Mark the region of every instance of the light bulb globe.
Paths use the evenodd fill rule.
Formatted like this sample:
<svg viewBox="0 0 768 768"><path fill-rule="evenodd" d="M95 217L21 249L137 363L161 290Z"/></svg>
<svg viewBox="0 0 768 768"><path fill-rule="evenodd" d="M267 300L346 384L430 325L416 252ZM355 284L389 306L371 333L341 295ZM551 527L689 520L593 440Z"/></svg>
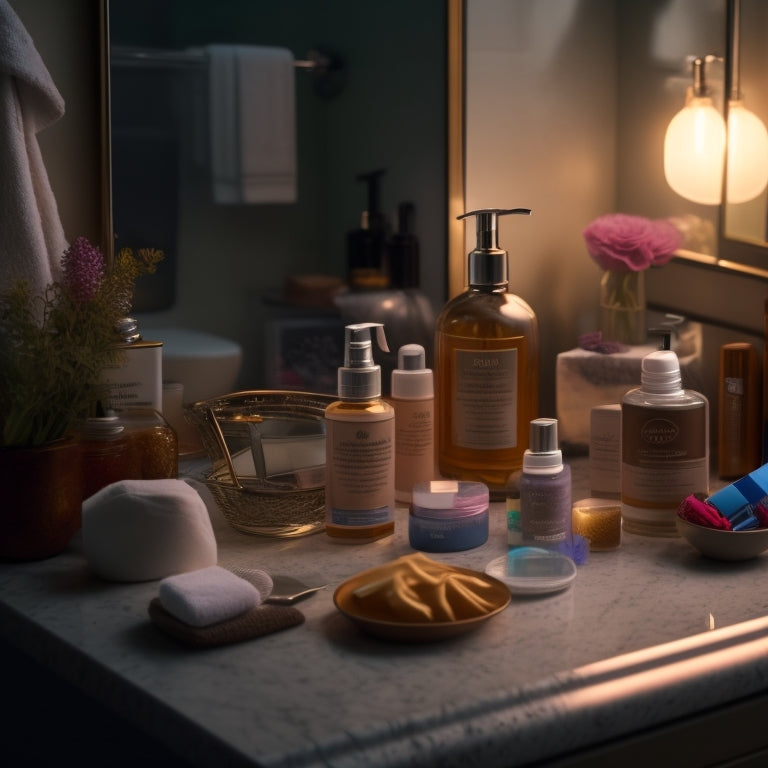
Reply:
<svg viewBox="0 0 768 768"><path fill-rule="evenodd" d="M728 144L727 159L726 199L728 203L743 203L755 198L763 192L768 182L768 131L760 119L752 112L744 107L741 101L731 101L729 105L727 129Z"/></svg>
<svg viewBox="0 0 768 768"><path fill-rule="evenodd" d="M694 97L674 116L667 129L664 146L664 172L668 185L678 194L691 201L707 205L715 205L721 202L726 139L725 122L708 97Z"/></svg>

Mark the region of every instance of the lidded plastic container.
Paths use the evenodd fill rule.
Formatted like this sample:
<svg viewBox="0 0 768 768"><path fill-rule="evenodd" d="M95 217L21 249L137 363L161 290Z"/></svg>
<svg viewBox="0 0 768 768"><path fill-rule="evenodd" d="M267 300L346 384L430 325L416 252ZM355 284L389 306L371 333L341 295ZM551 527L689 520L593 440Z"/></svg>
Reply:
<svg viewBox="0 0 768 768"><path fill-rule="evenodd" d="M409 537L411 546L422 551L435 552L451 552L469 549L482 545L487 541L489 529L489 490L483 483L443 480L415 483L409 517Z"/></svg>

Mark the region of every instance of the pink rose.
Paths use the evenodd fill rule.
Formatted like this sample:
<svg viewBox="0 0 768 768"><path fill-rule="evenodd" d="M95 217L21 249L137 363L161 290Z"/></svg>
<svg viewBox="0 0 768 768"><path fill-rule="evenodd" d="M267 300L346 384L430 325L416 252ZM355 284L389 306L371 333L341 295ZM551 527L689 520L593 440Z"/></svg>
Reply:
<svg viewBox="0 0 768 768"><path fill-rule="evenodd" d="M642 271L653 265L661 266L669 261L683 240L678 230L671 222L662 219L652 220L638 216L618 213L600 216L584 229L583 234L589 254L602 269L617 271Z"/></svg>

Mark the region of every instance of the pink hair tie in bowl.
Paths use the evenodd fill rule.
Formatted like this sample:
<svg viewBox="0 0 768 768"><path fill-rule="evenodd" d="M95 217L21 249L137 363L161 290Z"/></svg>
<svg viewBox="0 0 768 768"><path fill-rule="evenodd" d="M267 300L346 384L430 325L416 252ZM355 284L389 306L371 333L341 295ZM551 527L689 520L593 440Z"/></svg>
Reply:
<svg viewBox="0 0 768 768"><path fill-rule="evenodd" d="M680 504L678 508L678 515L689 522L706 527L719 529L729 531L732 527L730 521L725 517L712 505L702 498L695 495L688 495Z"/></svg>

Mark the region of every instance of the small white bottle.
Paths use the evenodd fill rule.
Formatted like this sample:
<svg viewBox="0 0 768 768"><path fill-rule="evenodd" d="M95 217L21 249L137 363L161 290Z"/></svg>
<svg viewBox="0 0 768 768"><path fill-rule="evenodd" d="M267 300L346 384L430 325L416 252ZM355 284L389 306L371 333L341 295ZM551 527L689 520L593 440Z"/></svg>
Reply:
<svg viewBox="0 0 768 768"><path fill-rule="evenodd" d="M677 536L676 511L680 502L689 495L697 493L708 495L709 479L709 405L706 397L695 391L682 388L679 360L666 338L664 348L644 356L641 366L641 386L626 392L621 407L621 510L624 530L632 533L660 536Z"/></svg>
<svg viewBox="0 0 768 768"><path fill-rule="evenodd" d="M426 367L425 348L417 344L407 344L398 349L398 366L391 374L390 400L395 411L395 501L411 503L414 484L433 480L435 467L434 444L434 395L433 372Z"/></svg>
<svg viewBox="0 0 768 768"><path fill-rule="evenodd" d="M381 368L372 361L371 329L376 329L378 346L385 352L389 352L382 323L362 323L347 326L345 330L345 365L338 369L338 400L327 407L325 412L326 434L326 533L333 540L344 543L363 543L394 534L395 489L394 476L395 414L393 407L381 398Z"/></svg>

